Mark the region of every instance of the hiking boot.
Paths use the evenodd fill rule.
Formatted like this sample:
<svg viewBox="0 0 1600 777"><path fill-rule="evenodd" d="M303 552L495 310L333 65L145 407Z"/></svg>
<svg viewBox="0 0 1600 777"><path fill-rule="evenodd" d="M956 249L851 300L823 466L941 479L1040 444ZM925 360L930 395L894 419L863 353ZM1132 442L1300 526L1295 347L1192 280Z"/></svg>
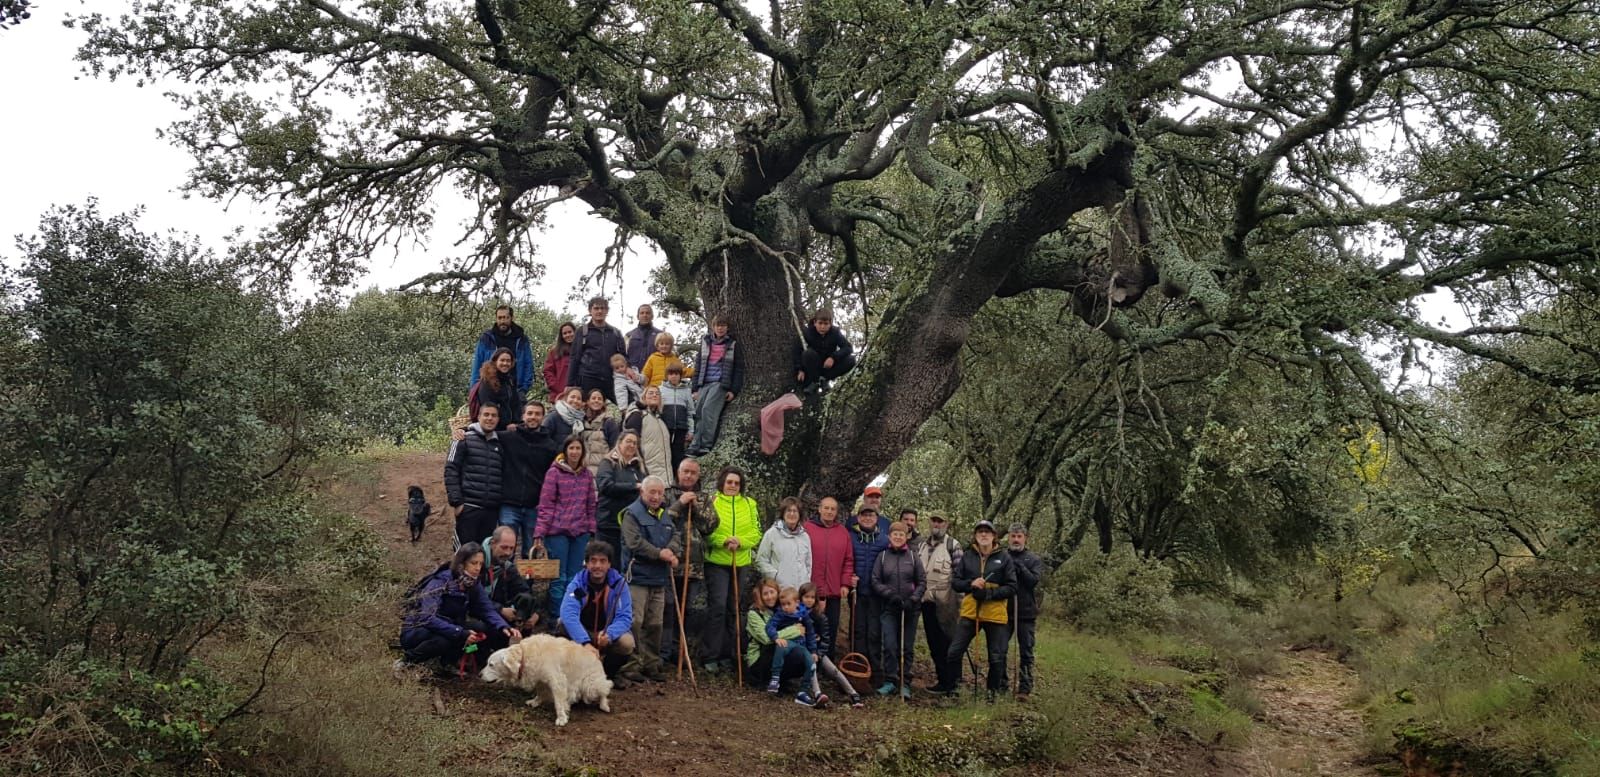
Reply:
<svg viewBox="0 0 1600 777"><path fill-rule="evenodd" d="M772 695L778 695L780 692L780 678L773 677L769 682L766 688L766 692Z"/></svg>
<svg viewBox="0 0 1600 777"><path fill-rule="evenodd" d="M959 689L954 686L948 686L940 684L932 687L928 689L930 693L939 696L951 696L959 694Z"/></svg>
<svg viewBox="0 0 1600 777"><path fill-rule="evenodd" d="M805 691L801 691L795 695L795 702L803 706L814 707L817 705L817 700L813 699L809 693Z"/></svg>
<svg viewBox="0 0 1600 777"><path fill-rule="evenodd" d="M650 681L659 683L665 682L669 679L669 675L666 669L661 665L656 665L647 669L643 672L644 676Z"/></svg>
<svg viewBox="0 0 1600 777"><path fill-rule="evenodd" d="M849 698L851 708L860 709L865 707L864 702L861 696L857 693L852 693Z"/></svg>
<svg viewBox="0 0 1600 777"><path fill-rule="evenodd" d="M703 674L715 676L721 674L726 671L725 667L722 662L713 660L704 663L700 670Z"/></svg>
<svg viewBox="0 0 1600 777"><path fill-rule="evenodd" d="M645 676L637 670L632 668L626 668L619 673L620 677L633 684L643 684L646 680Z"/></svg>
<svg viewBox="0 0 1600 777"><path fill-rule="evenodd" d="M625 690L634 684L621 674L620 674L612 679L613 689L618 691Z"/></svg>
<svg viewBox="0 0 1600 777"><path fill-rule="evenodd" d="M1019 691L1015 696L1015 700L1020 703L1027 703L1030 698L1030 693L1025 691Z"/></svg>
<svg viewBox="0 0 1600 777"><path fill-rule="evenodd" d="M887 682L876 689L877 695L886 696L893 694L897 688L896 684L892 682Z"/></svg>

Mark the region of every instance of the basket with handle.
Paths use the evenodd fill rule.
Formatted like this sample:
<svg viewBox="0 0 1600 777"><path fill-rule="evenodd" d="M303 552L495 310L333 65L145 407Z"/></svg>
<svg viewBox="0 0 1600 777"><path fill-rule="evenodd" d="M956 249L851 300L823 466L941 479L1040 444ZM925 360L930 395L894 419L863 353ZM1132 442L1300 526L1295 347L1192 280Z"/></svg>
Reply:
<svg viewBox="0 0 1600 777"><path fill-rule="evenodd" d="M858 693L869 694L874 690L871 684L872 667L867 657L856 650L859 646L855 645L854 634L856 633L859 610L856 590L851 592L851 643L852 651L843 655L838 663L838 667Z"/></svg>
<svg viewBox="0 0 1600 777"><path fill-rule="evenodd" d="M520 559L516 562L519 574L530 580L550 581L559 578L560 560L547 558L544 550L541 545L534 550L535 557L528 559Z"/></svg>

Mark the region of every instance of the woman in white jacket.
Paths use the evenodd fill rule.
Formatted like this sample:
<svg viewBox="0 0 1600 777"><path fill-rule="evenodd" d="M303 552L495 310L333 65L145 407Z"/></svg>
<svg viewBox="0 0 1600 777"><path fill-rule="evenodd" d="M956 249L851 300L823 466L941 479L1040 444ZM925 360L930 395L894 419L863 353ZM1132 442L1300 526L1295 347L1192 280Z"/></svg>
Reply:
<svg viewBox="0 0 1600 777"><path fill-rule="evenodd" d="M801 502L792 496L780 502L780 520L766 530L753 562L762 576L776 581L781 588L796 588L812 579L812 553L810 539L807 535L801 517Z"/></svg>

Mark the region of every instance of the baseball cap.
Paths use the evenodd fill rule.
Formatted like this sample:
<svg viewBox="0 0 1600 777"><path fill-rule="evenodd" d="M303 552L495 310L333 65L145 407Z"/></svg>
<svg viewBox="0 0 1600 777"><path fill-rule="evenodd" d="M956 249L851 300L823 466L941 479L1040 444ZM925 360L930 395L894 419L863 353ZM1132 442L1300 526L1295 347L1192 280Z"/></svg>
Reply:
<svg viewBox="0 0 1600 777"><path fill-rule="evenodd" d="M994 524L988 520L979 520L972 530L976 533L982 530L986 530L992 533L997 533Z"/></svg>
<svg viewBox="0 0 1600 777"><path fill-rule="evenodd" d="M867 486L863 492L863 496L882 496L882 489L876 486Z"/></svg>

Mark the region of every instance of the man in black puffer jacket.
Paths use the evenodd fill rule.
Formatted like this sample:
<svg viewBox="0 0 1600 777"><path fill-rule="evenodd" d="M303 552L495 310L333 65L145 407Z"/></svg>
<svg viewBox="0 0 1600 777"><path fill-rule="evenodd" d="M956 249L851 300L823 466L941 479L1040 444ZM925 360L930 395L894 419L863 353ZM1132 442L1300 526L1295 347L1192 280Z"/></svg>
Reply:
<svg viewBox="0 0 1600 777"><path fill-rule="evenodd" d="M534 537L538 504L546 472L559 454L560 441L543 424L546 412L543 404L537 401L527 404L520 422L497 434L503 446L502 461L503 470L501 506L497 514L500 525L511 526L518 534L517 556L528 559L536 541Z"/></svg>
<svg viewBox="0 0 1600 777"><path fill-rule="evenodd" d="M480 406L477 421L469 426L463 439L452 442L446 459L444 475L448 504L459 509L456 519L455 548L470 542L481 542L495 527L502 498L502 444L495 429L499 421L499 409L494 404Z"/></svg>

